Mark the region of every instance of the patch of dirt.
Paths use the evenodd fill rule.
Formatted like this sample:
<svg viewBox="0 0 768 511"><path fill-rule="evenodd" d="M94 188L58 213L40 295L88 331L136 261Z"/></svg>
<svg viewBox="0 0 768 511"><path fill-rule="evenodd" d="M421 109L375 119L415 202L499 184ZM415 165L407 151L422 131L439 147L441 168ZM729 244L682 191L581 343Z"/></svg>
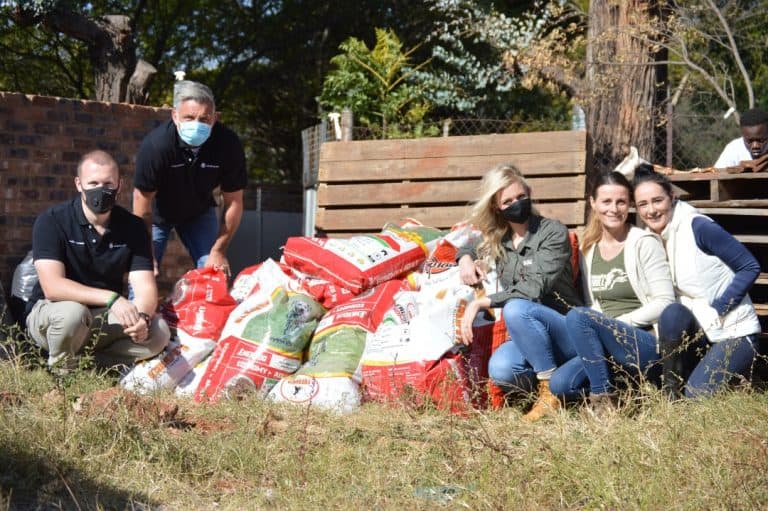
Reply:
<svg viewBox="0 0 768 511"><path fill-rule="evenodd" d="M115 387L109 389L96 391L79 397L73 405L76 412L92 417L116 419L125 409L137 423L143 426L172 426L184 423L178 414L179 408L177 404L165 402L161 400L142 396Z"/></svg>
<svg viewBox="0 0 768 511"><path fill-rule="evenodd" d="M187 417L186 422L189 426L189 429L194 429L207 434L224 431L230 431L236 428L234 424L231 420L225 418L215 421L208 419L193 416L191 417Z"/></svg>
<svg viewBox="0 0 768 511"><path fill-rule="evenodd" d="M271 436L282 435L289 431L294 431L300 434L305 434L311 438L320 438L327 434L326 429L320 426L314 424L310 424L302 420L292 422L287 420L282 416L277 413L270 411L261 421L260 436Z"/></svg>
<svg viewBox="0 0 768 511"><path fill-rule="evenodd" d="M50 406L54 407L62 405L65 401L65 397L63 392L58 389L53 389L43 395L42 399L44 403Z"/></svg>

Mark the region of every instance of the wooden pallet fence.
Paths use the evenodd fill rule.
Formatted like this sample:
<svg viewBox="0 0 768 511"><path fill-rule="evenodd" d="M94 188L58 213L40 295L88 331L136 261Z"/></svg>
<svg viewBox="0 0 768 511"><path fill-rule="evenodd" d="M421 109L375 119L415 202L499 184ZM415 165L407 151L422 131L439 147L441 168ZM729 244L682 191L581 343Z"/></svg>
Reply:
<svg viewBox="0 0 768 511"><path fill-rule="evenodd" d="M378 232L386 222L400 223L408 217L434 227L447 228L466 217L471 203L478 196L480 179L492 167L501 163L510 163L517 166L527 177L531 185L536 206L543 215L560 219L568 226L576 228L583 226L586 208L585 187L587 136L584 130L398 140L327 142L321 147L316 224L318 230L330 236L347 236L355 233Z"/></svg>

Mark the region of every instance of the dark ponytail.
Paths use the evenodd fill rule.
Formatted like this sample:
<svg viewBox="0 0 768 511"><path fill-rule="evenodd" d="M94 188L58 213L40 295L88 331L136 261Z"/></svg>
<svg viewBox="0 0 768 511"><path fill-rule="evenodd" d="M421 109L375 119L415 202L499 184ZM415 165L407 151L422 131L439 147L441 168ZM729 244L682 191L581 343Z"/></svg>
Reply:
<svg viewBox="0 0 768 511"><path fill-rule="evenodd" d="M647 182L651 182L659 185L667 194L670 198L674 197L672 185L668 178L664 175L655 171L652 165L646 163L642 163L636 167L632 184L633 188L636 189L641 184Z"/></svg>

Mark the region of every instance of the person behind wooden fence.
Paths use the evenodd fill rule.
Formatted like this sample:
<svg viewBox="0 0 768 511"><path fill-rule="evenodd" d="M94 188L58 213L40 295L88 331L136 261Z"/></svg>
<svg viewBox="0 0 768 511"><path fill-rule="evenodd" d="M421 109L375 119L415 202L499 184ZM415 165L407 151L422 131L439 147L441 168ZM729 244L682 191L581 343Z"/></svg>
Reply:
<svg viewBox="0 0 768 511"><path fill-rule="evenodd" d="M741 136L728 143L714 164L714 168L723 168L739 166L742 161L758 159L768 153L768 114L760 108L753 108L746 111L741 115L740 122Z"/></svg>

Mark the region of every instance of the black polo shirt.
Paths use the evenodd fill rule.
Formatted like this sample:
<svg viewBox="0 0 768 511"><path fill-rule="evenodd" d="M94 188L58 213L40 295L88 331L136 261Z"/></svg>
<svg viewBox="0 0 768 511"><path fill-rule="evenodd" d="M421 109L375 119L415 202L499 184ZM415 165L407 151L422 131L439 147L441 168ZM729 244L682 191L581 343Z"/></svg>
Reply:
<svg viewBox="0 0 768 511"><path fill-rule="evenodd" d="M156 193L153 208L153 223L164 223L179 224L197 218L215 204L212 192L219 185L225 193L244 189L247 185L247 177L244 152L238 136L231 130L218 122L214 124L210 138L198 149L193 149L179 138L175 124L169 120L151 131L142 141L137 156L133 186L142 191Z"/></svg>
<svg viewBox="0 0 768 511"><path fill-rule="evenodd" d="M102 237L84 216L81 198L77 197L71 201L51 207L36 219L33 229L33 260L57 260L64 264L66 277L84 285L123 293L125 274L132 271L148 270L153 272L153 263L150 246L150 239L145 225L141 219L120 206L115 206L112 210L108 226ZM28 306L27 313L38 300L44 297L39 281L33 290Z"/></svg>

